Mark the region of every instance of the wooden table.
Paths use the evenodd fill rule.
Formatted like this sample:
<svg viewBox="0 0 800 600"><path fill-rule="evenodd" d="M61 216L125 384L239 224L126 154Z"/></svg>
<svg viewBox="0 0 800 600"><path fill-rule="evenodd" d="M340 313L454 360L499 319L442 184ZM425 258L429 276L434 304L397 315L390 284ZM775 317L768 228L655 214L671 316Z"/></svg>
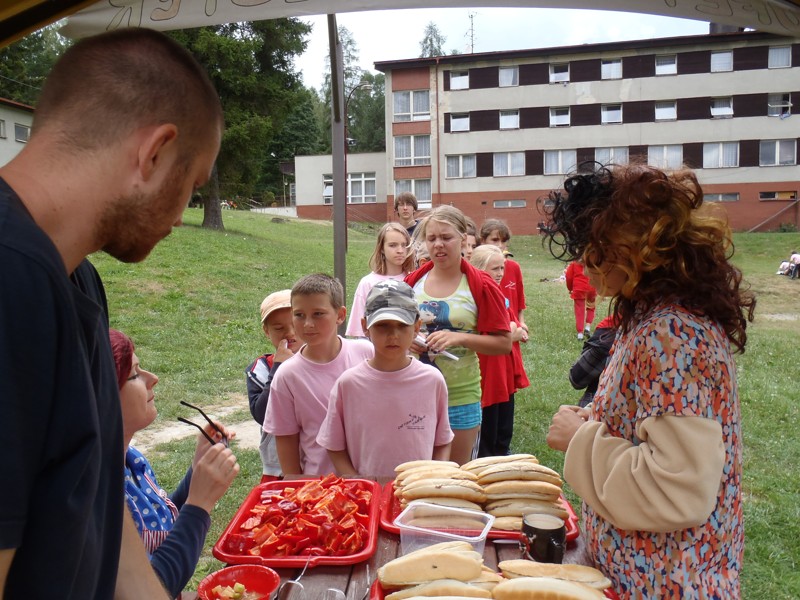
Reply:
<svg viewBox="0 0 800 600"><path fill-rule="evenodd" d="M400 555L400 536L380 529L376 552L368 561L348 566L320 566L308 569L301 579L305 594L305 600L321 600L328 588L335 588L344 592L348 600L361 600L368 597L368 591L376 577L378 568ZM498 562L522 557L518 542L508 540L486 541L484 552L484 564L496 571ZM569 543L564 558L564 563L590 564L582 535L575 540ZM277 569L282 581L295 578L302 569ZM390 480L379 478L373 478L383 484ZM286 477L290 479L303 477Z"/></svg>

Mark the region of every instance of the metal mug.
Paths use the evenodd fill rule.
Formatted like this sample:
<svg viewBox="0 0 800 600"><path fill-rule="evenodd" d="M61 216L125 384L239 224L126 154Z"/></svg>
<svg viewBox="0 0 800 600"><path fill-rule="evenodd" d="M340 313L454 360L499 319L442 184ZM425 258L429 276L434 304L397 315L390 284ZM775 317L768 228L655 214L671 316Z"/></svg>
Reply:
<svg viewBox="0 0 800 600"><path fill-rule="evenodd" d="M520 538L520 546L525 559L546 563L562 563L566 546L566 527L564 521L558 517L547 514L534 513L523 516Z"/></svg>

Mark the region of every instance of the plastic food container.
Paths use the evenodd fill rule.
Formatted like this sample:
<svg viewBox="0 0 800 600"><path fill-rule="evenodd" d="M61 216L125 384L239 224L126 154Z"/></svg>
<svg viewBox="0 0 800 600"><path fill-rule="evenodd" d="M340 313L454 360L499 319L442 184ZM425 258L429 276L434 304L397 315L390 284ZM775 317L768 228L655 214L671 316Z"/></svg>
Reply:
<svg viewBox="0 0 800 600"><path fill-rule="evenodd" d="M402 555L438 543L452 541L464 541L470 543L477 552L483 554L486 539L494 521L495 517L486 513L471 510L441 506L425 502L417 501L410 503L397 517L394 521L400 532Z"/></svg>
<svg viewBox="0 0 800 600"><path fill-rule="evenodd" d="M201 581L198 587L198 595L201 600L211 600L218 597L212 592L216 586L228 586L233 587L236 582L245 586L246 592L266 599L277 589L280 582L280 577L276 572L266 566L256 565L238 565L225 568L210 574Z"/></svg>

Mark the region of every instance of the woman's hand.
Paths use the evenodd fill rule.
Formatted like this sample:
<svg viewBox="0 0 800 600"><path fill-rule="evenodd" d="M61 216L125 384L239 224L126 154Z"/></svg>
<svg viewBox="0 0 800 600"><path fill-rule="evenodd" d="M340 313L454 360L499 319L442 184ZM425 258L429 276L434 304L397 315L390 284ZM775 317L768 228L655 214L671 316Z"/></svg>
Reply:
<svg viewBox="0 0 800 600"><path fill-rule="evenodd" d="M565 452L576 432L589 418L589 410L573 405L562 405L552 419L546 439L547 444L553 449Z"/></svg>
<svg viewBox="0 0 800 600"><path fill-rule="evenodd" d="M229 442L235 439L236 435L235 431L227 429L224 425L217 421L214 421L215 425L223 432L222 434L211 426L210 424L206 424L203 429L208 435L218 443L222 442L223 434ZM203 456L212 446L202 434L198 433L197 438L196 448L192 463L194 469L198 462Z"/></svg>
<svg viewBox="0 0 800 600"><path fill-rule="evenodd" d="M221 444L216 444L212 446L204 439L207 449L193 467L192 478L186 503L197 506L210 513L217 502L227 490L234 479L240 471L240 467L236 458L232 451Z"/></svg>

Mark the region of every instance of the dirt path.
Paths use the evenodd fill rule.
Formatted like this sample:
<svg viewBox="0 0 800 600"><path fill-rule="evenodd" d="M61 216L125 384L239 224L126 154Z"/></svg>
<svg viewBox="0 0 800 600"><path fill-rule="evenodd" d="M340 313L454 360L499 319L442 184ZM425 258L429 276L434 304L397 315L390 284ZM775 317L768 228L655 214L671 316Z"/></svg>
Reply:
<svg viewBox="0 0 800 600"><path fill-rule="evenodd" d="M229 423L226 416L239 411L246 399L242 398L230 406L214 406L204 409L210 417L218 419L236 432L236 443L239 448L248 449L258 449L260 438L261 427L252 418L245 421ZM173 422L164 424L154 424L136 434L132 443L142 452L146 454L160 444L197 435L197 430L181 422ZM197 422L202 422L201 416Z"/></svg>

